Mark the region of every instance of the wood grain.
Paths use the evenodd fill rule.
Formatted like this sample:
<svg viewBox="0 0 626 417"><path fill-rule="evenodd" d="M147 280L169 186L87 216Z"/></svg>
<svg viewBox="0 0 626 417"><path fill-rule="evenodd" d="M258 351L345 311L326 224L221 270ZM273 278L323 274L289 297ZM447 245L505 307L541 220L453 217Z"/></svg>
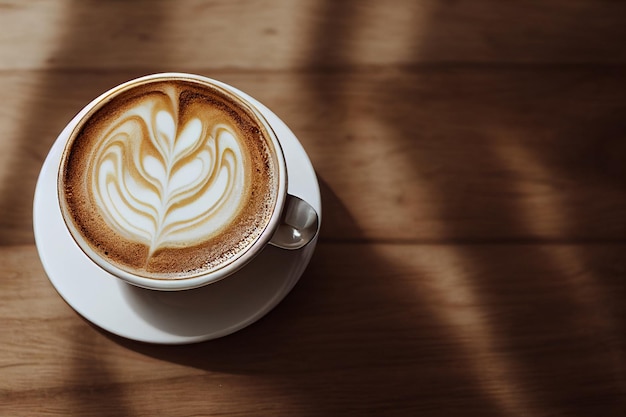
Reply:
<svg viewBox="0 0 626 417"><path fill-rule="evenodd" d="M625 63L626 51L616 40L626 38L626 6L623 2L607 0L571 0L501 2L497 0L449 1L428 0L408 2L404 0L344 2L329 0L307 0L295 2L284 0L206 2L201 0L112 2L64 0L54 1L40 0L25 2L4 0L1 5L0 69L92 69L147 68L160 70L188 68L276 70L437 63L475 62L480 63L525 63L582 62Z"/></svg>
<svg viewBox="0 0 626 417"><path fill-rule="evenodd" d="M568 69L564 70L504 70L460 69L456 70L371 71L330 74L271 74L255 75L208 71L202 73L235 85L267 104L291 126L309 153L321 181L325 210L324 239L386 239L403 241L617 239L626 238L626 143L623 139L625 106L622 93L626 88L626 73L619 70ZM0 135L6 139L0 161L0 244L32 243L31 199L39 170L54 139L75 113L92 98L116 84L140 74L135 72L74 73L47 72L43 78L31 72L14 73L0 78L0 101L23 97L23 102L5 108L0 115Z"/></svg>
<svg viewBox="0 0 626 417"><path fill-rule="evenodd" d="M621 417L626 415L626 143L626 24L626 2L606 0L500 1L496 0L350 1L313 0L201 1L0 0L0 377L0 416L186 416L191 415L270 416L456 416ZM276 112L291 127L309 153L320 180L324 212L320 245L301 281L277 308L253 325L229 337L190 346L154 346L117 338L84 321L56 294L38 259L32 232L32 200L38 172L53 141L73 115L99 93L130 78L159 71L190 71L225 81L251 94Z"/></svg>
<svg viewBox="0 0 626 417"><path fill-rule="evenodd" d="M624 385L624 298L626 294L624 245L374 245L322 243L302 281L274 312L244 331L211 343L178 347L162 347L123 341L94 329L62 302L45 277L32 246L0 248L0 276L11 278L0 281L1 347L0 405L18 415L70 414L79 415L153 415L167 409L167 415L218 414L232 409L234 415L259 414L316 415L356 414L427 415L619 415Z"/></svg>

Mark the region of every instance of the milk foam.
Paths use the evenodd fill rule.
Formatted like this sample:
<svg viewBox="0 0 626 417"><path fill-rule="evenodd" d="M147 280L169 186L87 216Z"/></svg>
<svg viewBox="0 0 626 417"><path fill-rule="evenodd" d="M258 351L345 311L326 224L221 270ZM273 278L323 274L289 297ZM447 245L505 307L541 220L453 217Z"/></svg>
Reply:
<svg viewBox="0 0 626 417"><path fill-rule="evenodd" d="M103 132L90 166L91 193L107 225L128 240L147 245L151 254L164 247L180 247L194 245L217 233L230 223L239 211L246 185L245 160L242 147L233 128L224 123L212 125L193 115L178 123L178 100L171 96L171 107L163 106L162 100L147 98L136 106L128 108L113 119L109 130Z"/></svg>

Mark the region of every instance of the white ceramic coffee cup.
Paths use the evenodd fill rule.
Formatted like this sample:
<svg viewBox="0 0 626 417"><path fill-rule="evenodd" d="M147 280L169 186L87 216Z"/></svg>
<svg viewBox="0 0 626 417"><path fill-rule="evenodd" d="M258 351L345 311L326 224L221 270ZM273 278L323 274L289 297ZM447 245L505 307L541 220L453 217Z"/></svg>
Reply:
<svg viewBox="0 0 626 417"><path fill-rule="evenodd" d="M259 109L238 90L222 82L194 74L178 73L159 73L138 78L119 85L104 93L85 106L69 124L68 134L65 138L65 147L58 171L57 178L59 201L61 201L62 184L60 172L74 131L109 97L134 86L153 80L182 79L208 84L227 93L238 101L238 104L252 112L267 131L277 159L278 175L278 196L268 224L253 243L246 249L241 251L230 261L217 269L176 279L157 279L131 273L116 266L93 250L81 234L73 228L73 222L66 218L69 214L60 202L61 212L70 234L79 247L91 261L115 277L133 285L154 290L186 290L200 287L223 279L233 274L246 265L269 244L287 250L298 250L312 241L319 232L320 222L318 213L305 201L287 193L288 176L285 158L280 141L271 125Z"/></svg>

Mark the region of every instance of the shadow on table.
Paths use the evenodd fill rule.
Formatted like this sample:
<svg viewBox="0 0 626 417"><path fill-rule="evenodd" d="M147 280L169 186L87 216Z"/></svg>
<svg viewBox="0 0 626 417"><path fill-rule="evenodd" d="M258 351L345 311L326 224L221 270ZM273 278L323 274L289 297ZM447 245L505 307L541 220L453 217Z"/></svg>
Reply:
<svg viewBox="0 0 626 417"><path fill-rule="evenodd" d="M416 279L420 277L403 277L401 265L391 265L389 260L377 253L375 245L325 243L323 225L321 241L309 267L298 284L281 304L260 321L232 335L204 343L182 346L162 346L139 343L108 335L120 344L153 357L205 370L211 374L242 374L259 384L256 400L265 392L269 402L282 397L280 407L293 408L295 415L328 415L351 412L361 415L380 413L405 415L408 411L429 410L428 415L464 415L469 409L484 416L495 415L492 407L461 366L457 366L458 352L454 344L445 342L448 336L425 306L417 302L414 290L407 287L407 278ZM322 198L326 216L341 217L345 222L352 223L351 215L326 183L321 182ZM434 394L440 396L443 391L463 392L465 409L446 408ZM270 409L276 404L256 404Z"/></svg>
<svg viewBox="0 0 626 417"><path fill-rule="evenodd" d="M348 70L359 65L351 61L353 41L361 35L360 9L343 2L323 1L310 52L310 67L324 74L302 74L302 95L307 95L313 110L323 106L328 113L349 117L362 109L349 107L348 94L368 94L372 102L363 103L371 119L388 128L384 140L398 140L397 160L410 167L405 192L419 191L424 198L406 211L431 204L431 219L442 225L435 235L444 238L432 258L422 255L418 240L381 247L366 239L354 217L357 207L345 207L333 177L321 182L325 214L349 239L326 229L308 270L289 296L265 318L236 334L209 342L186 346L153 346L109 336L121 345L150 356L216 374L245 375L252 386L236 387L256 391L265 411L280 406L296 415L520 415L529 410L536 415L618 415L613 407L623 388L623 362L608 355L624 344L618 328L625 314L613 301L623 299L623 265L614 249L551 248L550 238L584 237L623 239L624 228L616 209L615 229L602 215L624 205L615 174L623 174L623 97L610 88L624 85L623 70L568 72L566 68L516 72L515 65L451 66L364 70L370 77ZM26 125L19 139L20 149L3 184L2 213L30 212L30 199L21 191L35 182L34 168L26 184L17 180L33 152L42 158L53 139L31 142L31 138L62 129L63 120L78 110L70 107L137 73L126 71L103 80L107 85L89 85L94 78L73 74L47 74L36 84L40 91L32 107L33 118L42 123ZM86 386L72 390L76 414L107 408L112 397L119 401L117 415L130 415L123 402L127 393L105 366L77 355L71 364L77 380L108 388L105 395ZM406 62L412 63L429 50L436 57L438 30L435 22L422 21L419 44L408 41ZM81 39L70 33L60 47L58 60L89 51L90 36ZM127 28L157 28L166 18L151 8L147 19ZM101 6L100 15L75 15L75 19L118 19L117 6ZM125 37L111 38L107 48L126 48ZM80 91L81 98L60 99L54 93ZM346 147L344 138L330 135L318 138ZM584 22L584 9L568 15L571 21ZM470 20L460 19L461 31L475 32ZM17 238L9 233L0 237L1 244L16 243ZM526 249L528 243L539 244L547 235L546 246ZM581 90L595 104L579 101ZM366 174L367 165L355 168L355 174ZM575 192L572 182L580 182L581 192ZM549 47L539 55L544 58L552 52ZM90 382L92 371L102 379ZM411 250L421 259L413 264ZM524 21L516 30L525 32Z"/></svg>
<svg viewBox="0 0 626 417"><path fill-rule="evenodd" d="M210 342L180 347L151 346L114 338L118 343L148 355L214 373L250 375L262 388L250 388L298 414L415 415L617 415L624 368L619 358L621 310L614 302L624 291L617 278L624 263L618 260L619 247L601 246L623 241L624 227L597 217L625 204L616 175L624 172L617 135L623 134L623 103L610 88L625 83L619 70L599 73L593 69L560 67L533 68L503 64L457 67L445 65L392 71L351 72L351 45L358 33L358 11L340 2L325 2L322 14L324 18L311 49L311 67L323 66L324 76L303 74L303 91L313 108L323 105L327 115L341 115L339 133L362 122L349 116L366 117L362 109L350 107L349 94L366 95L369 121L385 128L386 156L406 168L404 181L388 185L405 188L390 204L400 204L414 193L422 198L396 210L411 215L411 208L438 225L436 232L420 240L419 232L406 242L390 243L401 256L389 256L394 250L377 245L364 235L352 214L359 208L345 206L332 178L321 182L325 217L337 229L325 230L313 261L292 293L267 317L239 333ZM414 44L409 61L434 45L435 23L424 26L420 45ZM348 140L333 133L318 140L334 141L338 154L350 155ZM353 168L355 175L371 178L367 161ZM579 199L610 197L609 201L588 205ZM609 103L579 102L580 96L604 99ZM574 239L597 247L567 244ZM572 21L582 12L569 10ZM383 196L389 190L368 189Z"/></svg>

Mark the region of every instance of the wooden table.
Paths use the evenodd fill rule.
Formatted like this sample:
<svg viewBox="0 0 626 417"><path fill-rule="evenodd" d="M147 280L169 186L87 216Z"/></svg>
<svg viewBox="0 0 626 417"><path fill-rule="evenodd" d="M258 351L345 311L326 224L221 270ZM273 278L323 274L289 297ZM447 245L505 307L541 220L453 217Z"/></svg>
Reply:
<svg viewBox="0 0 626 417"><path fill-rule="evenodd" d="M0 415L155 416L211 415L298 416L354 415L443 416L624 416L626 396L626 2L606 0L498 1L354 1L306 0L135 2L3 0L0 7ZM189 346L157 346L125 340L106 333L81 318L56 293L39 262L32 232L32 197L39 169L58 132L82 106L106 89L136 76L161 71L187 71L217 78L250 93L278 113L296 133L313 161L323 190L324 220L319 247L305 275L286 299L264 319L229 337Z"/></svg>

